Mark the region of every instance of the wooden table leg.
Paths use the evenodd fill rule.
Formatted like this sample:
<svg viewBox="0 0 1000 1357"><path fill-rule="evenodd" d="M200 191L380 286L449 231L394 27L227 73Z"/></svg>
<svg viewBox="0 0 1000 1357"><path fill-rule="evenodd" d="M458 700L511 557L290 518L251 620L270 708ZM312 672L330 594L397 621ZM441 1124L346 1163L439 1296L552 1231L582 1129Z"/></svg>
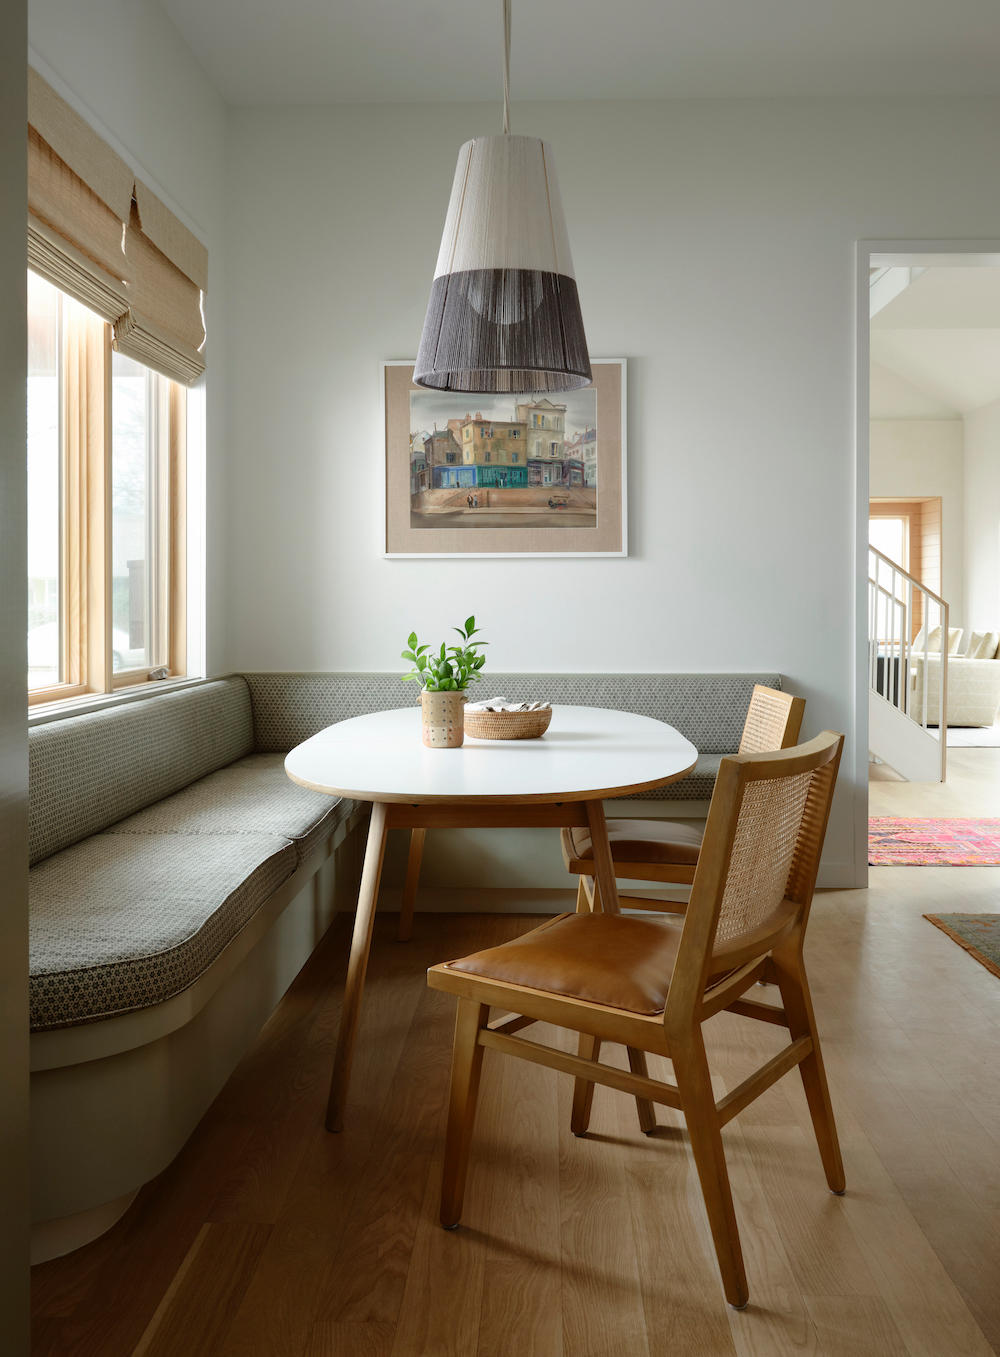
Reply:
<svg viewBox="0 0 1000 1357"><path fill-rule="evenodd" d="M591 837L594 862L594 883L596 888L594 907L605 913L619 913L618 892L603 806L601 800L586 802L587 819Z"/></svg>
<svg viewBox="0 0 1000 1357"><path fill-rule="evenodd" d="M414 912L426 831L423 827L411 829L406 875L401 904L397 936L398 942L411 940Z"/></svg>
<svg viewBox="0 0 1000 1357"><path fill-rule="evenodd" d="M590 831L595 872L595 895L594 906L603 912L616 914L620 912L618 889L602 801L588 801L587 808L588 827ZM640 1127L645 1134L656 1126L655 1110L648 1099L636 1097L636 1105ZM630 1067L635 1074L645 1071L645 1053L640 1050L628 1047Z"/></svg>
<svg viewBox="0 0 1000 1357"><path fill-rule="evenodd" d="M379 885L386 844L388 809L386 803L376 801L373 805L358 899L356 916L326 1116L326 1128L332 1132L341 1132L359 1019L365 977L372 936Z"/></svg>

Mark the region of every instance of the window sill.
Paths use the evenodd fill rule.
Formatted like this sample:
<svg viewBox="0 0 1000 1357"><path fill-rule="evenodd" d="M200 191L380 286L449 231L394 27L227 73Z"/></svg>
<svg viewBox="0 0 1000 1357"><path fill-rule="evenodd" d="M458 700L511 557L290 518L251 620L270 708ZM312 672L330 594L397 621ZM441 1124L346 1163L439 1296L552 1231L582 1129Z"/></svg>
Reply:
<svg viewBox="0 0 1000 1357"><path fill-rule="evenodd" d="M81 715L144 700L155 695L196 685L206 681L201 676L184 676L129 685L111 693L90 693L37 705L28 709L28 728L73 716Z"/></svg>

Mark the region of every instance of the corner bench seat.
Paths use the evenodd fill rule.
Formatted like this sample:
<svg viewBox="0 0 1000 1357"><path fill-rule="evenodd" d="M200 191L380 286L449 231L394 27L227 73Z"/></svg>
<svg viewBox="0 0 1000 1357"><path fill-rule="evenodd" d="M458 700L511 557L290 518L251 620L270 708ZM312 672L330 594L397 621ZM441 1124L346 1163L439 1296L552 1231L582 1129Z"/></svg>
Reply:
<svg viewBox="0 0 1000 1357"><path fill-rule="evenodd" d="M33 1256L36 1262L80 1246L110 1228L137 1191L173 1159L340 908L352 908L359 866L361 806L304 789L286 778L283 756L295 745L332 723L371 711L414 704L415 694L393 673L247 673L125 700L101 711L34 723L30 731L29 827L31 931ZM731 674L492 674L482 693L629 710L665 719L693 741L701 755L690 777L645 796L697 815L711 795L721 756L736 749L754 683L780 687L779 675ZM565 884L555 844L543 839L538 865ZM614 813L656 814L636 801Z"/></svg>
<svg viewBox="0 0 1000 1357"><path fill-rule="evenodd" d="M246 682L238 676L34 729L31 736L33 865L29 874L31 1027L35 1031L93 1021L164 1002L196 981L274 891L293 874L316 845L330 837L354 805L293 784L285 775L281 753L254 753L252 713Z"/></svg>
<svg viewBox="0 0 1000 1357"><path fill-rule="evenodd" d="M314 847L335 830L354 804L294 785L285 775L282 755L254 753L38 863L30 872L31 950L30 1014L33 1031L102 1018L163 1002L193 983Z"/></svg>
<svg viewBox="0 0 1000 1357"><path fill-rule="evenodd" d="M334 721L378 709L413 705L413 695L394 674L249 673L36 727L31 731L30 882L31 938L31 1023L34 1031L87 1022L162 1003L196 981L265 901L356 808L292 783L283 772L284 753ZM781 686L778 674L498 674L483 687L515 699L544 697L557 703L617 707L658 717L680 728L699 748L698 764L688 778L642 795L643 800L708 801L722 756L736 747L754 682Z"/></svg>

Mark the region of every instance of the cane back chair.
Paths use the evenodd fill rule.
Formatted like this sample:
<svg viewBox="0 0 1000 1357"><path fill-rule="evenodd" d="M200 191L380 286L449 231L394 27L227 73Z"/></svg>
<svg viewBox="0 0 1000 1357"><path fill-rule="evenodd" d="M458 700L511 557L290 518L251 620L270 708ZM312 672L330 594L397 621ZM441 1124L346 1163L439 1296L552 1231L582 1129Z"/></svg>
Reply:
<svg viewBox="0 0 1000 1357"><path fill-rule="evenodd" d="M727 1300L739 1309L748 1302L748 1289L721 1135L723 1126L782 1076L798 1065L829 1188L843 1193L844 1172L803 960L803 944L844 737L828 732L786 751L728 757L722 760L689 903L683 919L637 917L605 912L564 914L509 943L428 970L429 986L456 994L458 1003L440 1221L453 1229L460 1220L483 1054L488 1048L554 1068L575 1077L571 1130L579 1136L587 1131L595 1083L681 1110L685 1118ZM788 1028L791 1042L718 1100L714 1096L701 1024L722 1010ZM540 1020L578 1033L577 1056L514 1034ZM630 1049L630 1073L600 1062L601 1042L621 1043ZM744 997L764 975L780 987L781 1007ZM661 1082L647 1075L645 1052L669 1058L676 1083ZM491 1006L509 1015L490 1024Z"/></svg>
<svg viewBox="0 0 1000 1357"><path fill-rule="evenodd" d="M681 885L692 883L702 841L702 826L690 821L613 819L606 822L617 878ZM753 688L738 752L745 755L793 747L798 740L806 699L759 684ZM594 889L594 861L589 829L565 828L561 831L561 848L568 871L580 877L576 907L582 912L592 908ZM682 914L685 903L632 895L621 897L626 907Z"/></svg>

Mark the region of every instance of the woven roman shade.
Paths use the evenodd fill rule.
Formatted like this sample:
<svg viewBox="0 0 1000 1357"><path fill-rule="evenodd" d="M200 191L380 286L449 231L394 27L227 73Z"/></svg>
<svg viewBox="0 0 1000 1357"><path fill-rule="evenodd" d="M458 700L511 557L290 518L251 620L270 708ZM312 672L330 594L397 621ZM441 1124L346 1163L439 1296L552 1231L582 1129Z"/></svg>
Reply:
<svg viewBox="0 0 1000 1357"><path fill-rule="evenodd" d="M124 225L128 221L134 181L132 169L30 68L28 74L28 266L113 324L128 308L126 280L130 274L124 250Z"/></svg>
<svg viewBox="0 0 1000 1357"><path fill-rule="evenodd" d="M207 251L145 184L136 180L124 249L131 273L128 289L129 311L115 326L114 348L182 383L191 384L206 369L202 350L205 339L200 297L207 284Z"/></svg>
<svg viewBox="0 0 1000 1357"><path fill-rule="evenodd" d="M113 347L180 383L191 384L205 371L202 296L207 286L207 250L87 123L34 71L29 69L29 187L28 266L113 324Z"/></svg>

